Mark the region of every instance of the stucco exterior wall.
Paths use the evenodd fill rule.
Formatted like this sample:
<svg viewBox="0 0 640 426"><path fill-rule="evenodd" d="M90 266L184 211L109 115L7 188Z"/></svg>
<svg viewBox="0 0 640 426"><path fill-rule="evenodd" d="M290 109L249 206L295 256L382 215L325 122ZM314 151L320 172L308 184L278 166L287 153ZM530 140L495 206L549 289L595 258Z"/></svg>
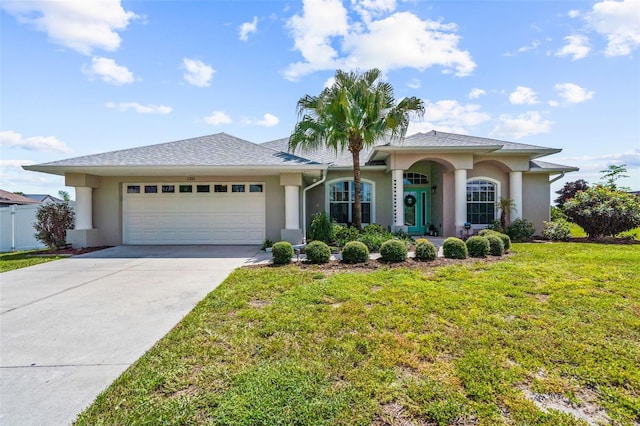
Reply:
<svg viewBox="0 0 640 426"><path fill-rule="evenodd" d="M536 227L536 235L541 235L544 228L543 221L550 221L550 191L549 178L548 174L543 174L525 173L523 176L523 209L521 217L532 221Z"/></svg>
<svg viewBox="0 0 640 426"><path fill-rule="evenodd" d="M500 190L499 198L512 198L509 194L510 189L509 186L509 174L496 164L491 162L481 162L475 164L473 169L467 171L467 181L477 177L485 177L493 179L499 182Z"/></svg>

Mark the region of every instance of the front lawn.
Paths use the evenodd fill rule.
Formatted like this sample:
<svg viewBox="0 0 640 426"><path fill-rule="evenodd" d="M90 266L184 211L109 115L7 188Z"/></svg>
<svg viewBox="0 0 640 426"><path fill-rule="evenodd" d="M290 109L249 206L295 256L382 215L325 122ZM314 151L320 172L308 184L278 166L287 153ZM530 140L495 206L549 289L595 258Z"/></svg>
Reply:
<svg viewBox="0 0 640 426"><path fill-rule="evenodd" d="M292 266L237 270L217 289L207 296L186 318L110 386L78 419L78 424L217 424L221 425L328 424L474 424L571 425L591 421L630 425L640 421L640 248L636 245L612 245L561 243L515 244L511 255L498 262L477 262L434 268L412 269L384 268L370 273L331 273Z"/></svg>
<svg viewBox="0 0 640 426"><path fill-rule="evenodd" d="M42 257L30 257L34 254L41 252L41 250L33 250L29 251L22 251L0 254L0 273L35 265L60 259L60 256Z"/></svg>

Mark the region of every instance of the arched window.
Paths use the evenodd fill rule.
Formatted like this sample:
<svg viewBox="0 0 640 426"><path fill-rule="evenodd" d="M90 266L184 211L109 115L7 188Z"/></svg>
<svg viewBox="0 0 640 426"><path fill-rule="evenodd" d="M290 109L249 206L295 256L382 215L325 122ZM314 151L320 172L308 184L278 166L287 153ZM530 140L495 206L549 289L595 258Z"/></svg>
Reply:
<svg viewBox="0 0 640 426"><path fill-rule="evenodd" d="M488 179L475 179L467 182L467 223L485 225L492 223L496 218L496 205L498 190L498 184L489 180Z"/></svg>
<svg viewBox="0 0 640 426"><path fill-rule="evenodd" d="M420 173L408 172L404 172L403 177L404 185L424 185L429 184L429 176Z"/></svg>
<svg viewBox="0 0 640 426"><path fill-rule="evenodd" d="M351 224L353 221L353 202L355 198L355 191L352 178L351 180L341 180L331 181L326 185L327 191L327 207L330 217L340 224ZM374 219L373 192L373 183L362 179L361 187L362 224L372 223Z"/></svg>

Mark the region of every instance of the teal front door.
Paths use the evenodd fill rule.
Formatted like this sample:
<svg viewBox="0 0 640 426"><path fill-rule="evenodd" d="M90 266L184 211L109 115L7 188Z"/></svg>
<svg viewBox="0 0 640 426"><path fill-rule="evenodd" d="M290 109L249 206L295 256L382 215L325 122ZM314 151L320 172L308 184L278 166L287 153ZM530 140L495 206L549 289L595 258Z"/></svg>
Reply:
<svg viewBox="0 0 640 426"><path fill-rule="evenodd" d="M408 228L408 232L413 235L422 235L426 234L429 221L428 188L413 188L404 190L404 214L405 224Z"/></svg>

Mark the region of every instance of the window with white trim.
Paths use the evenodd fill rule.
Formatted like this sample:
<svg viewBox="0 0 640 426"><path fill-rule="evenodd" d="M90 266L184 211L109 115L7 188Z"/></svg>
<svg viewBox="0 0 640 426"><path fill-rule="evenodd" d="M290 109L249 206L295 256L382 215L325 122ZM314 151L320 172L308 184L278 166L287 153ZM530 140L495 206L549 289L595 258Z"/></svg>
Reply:
<svg viewBox="0 0 640 426"><path fill-rule="evenodd" d="M345 224L351 224L353 221L353 207L355 196L355 188L352 180L343 180L328 183L326 187L328 192L327 196L329 213L330 217L338 223ZM373 191L373 184L369 182L361 181L361 195L362 217L362 223L365 224L371 223L373 215L373 201L372 197Z"/></svg>
<svg viewBox="0 0 640 426"><path fill-rule="evenodd" d="M496 205L498 188L496 183L483 179L475 179L467 182L467 223L485 225L492 223L496 218Z"/></svg>

